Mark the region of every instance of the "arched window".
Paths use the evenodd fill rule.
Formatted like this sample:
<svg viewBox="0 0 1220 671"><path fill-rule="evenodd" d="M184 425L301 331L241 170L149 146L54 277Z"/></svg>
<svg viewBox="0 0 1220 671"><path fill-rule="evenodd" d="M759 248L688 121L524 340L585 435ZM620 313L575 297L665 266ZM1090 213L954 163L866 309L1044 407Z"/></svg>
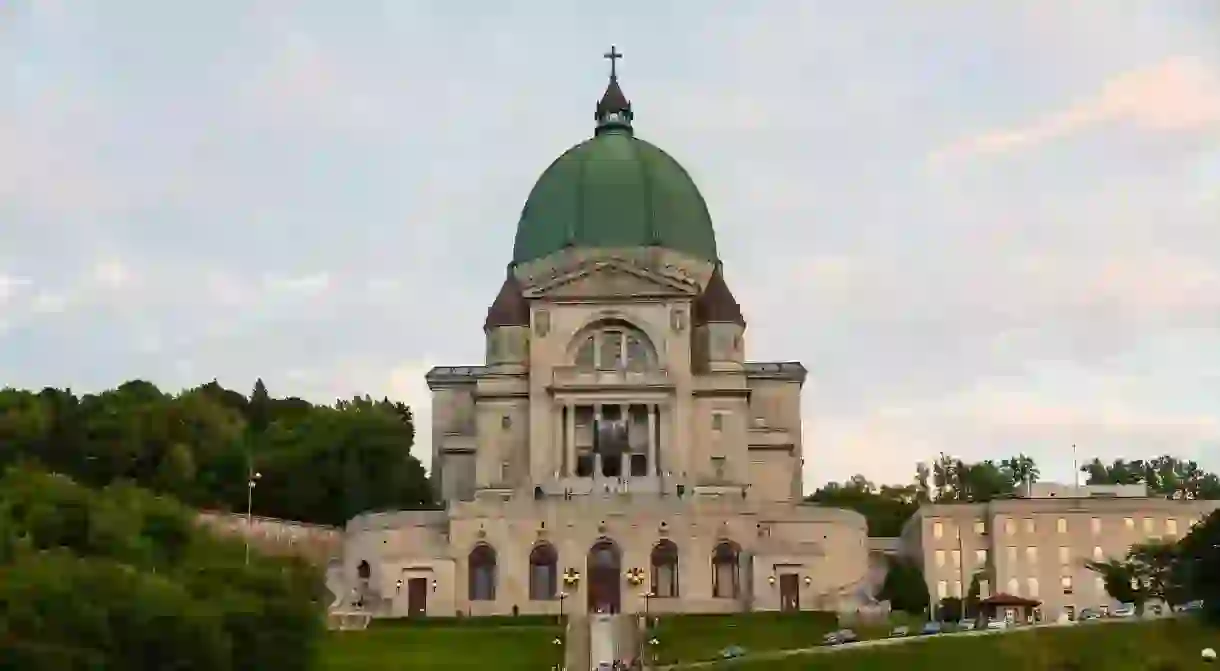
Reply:
<svg viewBox="0 0 1220 671"><path fill-rule="evenodd" d="M371 569L369 563L363 560L357 565L357 571L358 579L366 581L370 579L371 573Z"/></svg>
<svg viewBox="0 0 1220 671"><path fill-rule="evenodd" d="M713 569L713 596L717 598L738 598L740 593L739 574L739 548L730 541L721 541L714 550L712 559Z"/></svg>
<svg viewBox="0 0 1220 671"><path fill-rule="evenodd" d="M649 340L644 333L623 322L606 322L582 334L574 358L575 365L579 368L605 370L646 370L656 367L656 353Z"/></svg>
<svg viewBox="0 0 1220 671"><path fill-rule="evenodd" d="M529 557L530 572L529 577L529 596L532 601L551 600L557 596L558 577L557 558L557 553L554 547L548 543L540 543L534 547Z"/></svg>
<svg viewBox="0 0 1220 671"><path fill-rule="evenodd" d="M661 598L677 597L679 593L678 560L678 548L672 541L662 540L653 547L650 558L652 594L656 597Z"/></svg>
<svg viewBox="0 0 1220 671"><path fill-rule="evenodd" d="M468 567L469 573L468 582L469 598L473 601L491 601L495 600L497 577L497 563L496 552L489 544L479 544L471 552L468 559Z"/></svg>

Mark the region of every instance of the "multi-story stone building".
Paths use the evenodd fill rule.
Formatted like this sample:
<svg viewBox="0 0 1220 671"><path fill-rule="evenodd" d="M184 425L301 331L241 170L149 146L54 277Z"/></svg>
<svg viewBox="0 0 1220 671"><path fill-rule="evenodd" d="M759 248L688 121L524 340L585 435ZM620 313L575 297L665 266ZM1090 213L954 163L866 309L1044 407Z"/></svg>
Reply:
<svg viewBox="0 0 1220 671"><path fill-rule="evenodd" d="M980 578L980 597L1001 593L1041 601L1041 617L1048 619L1073 618L1083 608L1108 608L1115 605L1098 576L1084 565L1088 561L1123 557L1132 545L1157 539L1170 540L1184 536L1195 523L1220 506L1218 501L1172 500L1148 496L1145 486L1080 486L1040 483L1022 487L1016 497L975 504L925 504L905 525L898 550L921 565L932 602L948 597L965 597L976 574Z"/></svg>
<svg viewBox="0 0 1220 671"><path fill-rule="evenodd" d="M865 520L855 512L803 504L800 396L807 369L795 362L754 362L746 360L746 322L728 284L706 203L687 171L661 149L635 136L633 110L614 73L596 109L594 136L568 150L543 171L519 216L512 261L485 321L486 361L483 365L437 367L426 376L433 393L432 476L447 509L362 515L347 524L343 571L356 604L386 616L535 613L629 611L715 612L847 607L868 598L869 576Z"/></svg>

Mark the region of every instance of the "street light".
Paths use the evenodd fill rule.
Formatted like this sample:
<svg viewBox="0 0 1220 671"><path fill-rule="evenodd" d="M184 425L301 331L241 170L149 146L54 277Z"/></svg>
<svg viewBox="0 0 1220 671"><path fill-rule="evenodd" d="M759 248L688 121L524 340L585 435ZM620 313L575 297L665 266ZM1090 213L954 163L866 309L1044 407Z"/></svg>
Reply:
<svg viewBox="0 0 1220 671"><path fill-rule="evenodd" d="M654 667L658 665L659 659L659 641L655 636L648 641L651 651L652 664Z"/></svg>
<svg viewBox="0 0 1220 671"><path fill-rule="evenodd" d="M566 599L568 595L565 591L560 591L557 595L559 602L559 624L563 627L564 619L564 604Z"/></svg>
<svg viewBox="0 0 1220 671"><path fill-rule="evenodd" d="M247 505L246 518L247 524L245 538L245 564L249 565L250 551L250 536L252 532L252 502L253 492L259 479L261 479L261 473L253 470L252 466L248 469L247 492Z"/></svg>
<svg viewBox="0 0 1220 671"><path fill-rule="evenodd" d="M655 597L655 593L651 591L647 591L644 595L645 613L645 625L651 627L650 610L650 600Z"/></svg>

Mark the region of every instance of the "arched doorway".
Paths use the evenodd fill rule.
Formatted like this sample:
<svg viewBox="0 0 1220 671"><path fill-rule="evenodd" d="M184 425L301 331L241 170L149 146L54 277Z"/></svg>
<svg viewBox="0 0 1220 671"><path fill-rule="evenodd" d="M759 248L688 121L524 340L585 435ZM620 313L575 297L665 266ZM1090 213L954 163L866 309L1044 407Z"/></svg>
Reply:
<svg viewBox="0 0 1220 671"><path fill-rule="evenodd" d="M621 554L617 545L612 540L604 539L594 544L590 549L587 559L586 581L588 598L588 611L594 613L619 613L621 605Z"/></svg>

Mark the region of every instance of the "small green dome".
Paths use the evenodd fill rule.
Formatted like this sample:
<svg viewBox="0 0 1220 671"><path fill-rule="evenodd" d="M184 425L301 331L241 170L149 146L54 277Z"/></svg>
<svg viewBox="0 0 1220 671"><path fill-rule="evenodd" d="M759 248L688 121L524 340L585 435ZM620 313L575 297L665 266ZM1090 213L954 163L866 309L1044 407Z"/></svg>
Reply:
<svg viewBox="0 0 1220 671"><path fill-rule="evenodd" d="M636 247L659 246L711 261L718 259L712 222L705 201L685 169L661 149L634 136L631 128L632 112L620 88L614 75L597 109L597 135L565 152L544 171L529 195L516 230L513 263L525 263L568 247Z"/></svg>

